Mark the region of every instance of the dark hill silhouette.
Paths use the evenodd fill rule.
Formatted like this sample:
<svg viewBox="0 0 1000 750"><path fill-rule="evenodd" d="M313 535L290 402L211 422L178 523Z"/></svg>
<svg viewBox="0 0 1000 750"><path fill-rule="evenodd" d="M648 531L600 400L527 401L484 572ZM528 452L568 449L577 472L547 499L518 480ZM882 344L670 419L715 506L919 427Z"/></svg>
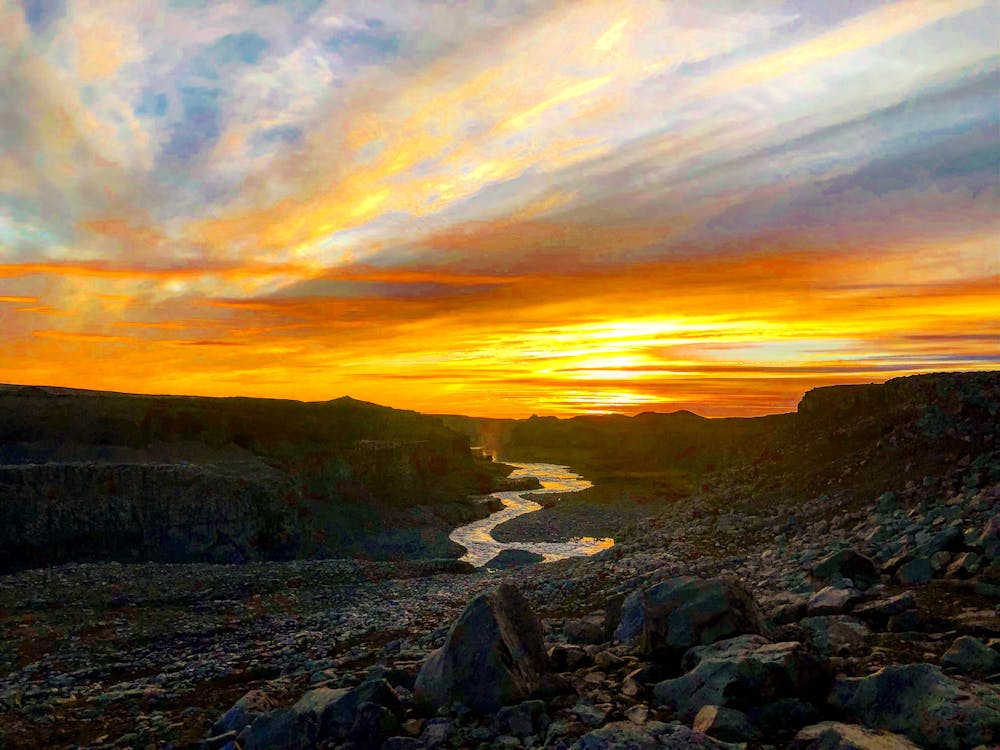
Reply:
<svg viewBox="0 0 1000 750"><path fill-rule="evenodd" d="M459 553L446 539L455 523L476 517L480 510L466 501L467 495L490 491L504 467L473 458L466 437L445 427L438 419L347 398L315 403L269 399L150 396L31 386L0 386L0 568L100 558L231 561L316 555L421 556Z"/></svg>
<svg viewBox="0 0 1000 750"><path fill-rule="evenodd" d="M489 445L499 458L512 461L550 461L569 464L600 484L601 479L635 483L655 480L667 496L682 496L699 490L703 483L728 470L756 482L762 491L777 490L819 491L834 483L871 493L887 489L902 475L940 474L950 463L995 444L1000 396L1000 372L941 373L897 378L881 384L848 385L817 388L806 393L795 412L750 418L707 419L688 411L666 413L646 412L633 416L534 417L518 421L457 417L444 417L446 424L466 432L474 442Z"/></svg>

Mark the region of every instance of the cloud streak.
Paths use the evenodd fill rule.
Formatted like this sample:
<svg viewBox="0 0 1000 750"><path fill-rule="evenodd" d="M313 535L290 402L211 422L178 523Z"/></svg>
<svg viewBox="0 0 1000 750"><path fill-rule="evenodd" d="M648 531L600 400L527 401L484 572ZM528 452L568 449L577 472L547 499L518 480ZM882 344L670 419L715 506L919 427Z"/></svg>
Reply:
<svg viewBox="0 0 1000 750"><path fill-rule="evenodd" d="M974 0L766 4L623 2L405 3L157 3L115 7L86 0L32 2L0 5L0 23L9 37L0 63L0 380L144 391L329 398L344 394L422 410L505 415L688 408L707 414L753 414L791 408L803 390L819 383L877 380L901 373L996 367L1000 297L1000 60L989 32L1000 20L996 4Z"/></svg>

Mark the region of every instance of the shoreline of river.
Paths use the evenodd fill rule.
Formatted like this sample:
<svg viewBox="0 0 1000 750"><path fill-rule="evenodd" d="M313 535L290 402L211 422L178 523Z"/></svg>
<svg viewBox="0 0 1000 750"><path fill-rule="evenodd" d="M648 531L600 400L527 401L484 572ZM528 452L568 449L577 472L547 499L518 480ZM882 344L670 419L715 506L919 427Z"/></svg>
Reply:
<svg viewBox="0 0 1000 750"><path fill-rule="evenodd" d="M558 541L497 540L491 535L494 529L519 517L542 510L543 506L530 498L534 495L576 493L592 487L591 483L565 466L539 463L510 463L516 468L509 478L515 481L527 477L537 477L542 489L493 492L490 496L500 500L505 506L487 517L454 529L449 535L450 540L464 547L468 551L461 559L481 568L504 550L525 550L542 556L544 562L552 562L563 559L594 554L613 545L615 539L609 538L574 537Z"/></svg>

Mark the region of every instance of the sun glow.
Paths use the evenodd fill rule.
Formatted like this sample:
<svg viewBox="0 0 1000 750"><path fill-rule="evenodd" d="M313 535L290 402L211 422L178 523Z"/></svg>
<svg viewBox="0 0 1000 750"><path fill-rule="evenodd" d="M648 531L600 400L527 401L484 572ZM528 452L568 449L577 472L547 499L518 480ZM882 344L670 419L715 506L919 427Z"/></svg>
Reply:
<svg viewBox="0 0 1000 750"><path fill-rule="evenodd" d="M738 12L715 3L603 2L420 5L311 2L309 14L284 3L178 3L150 0L150 4L0 3L3 136L0 151L0 381L144 392L326 399L344 395L427 412L512 416L688 409L707 415L751 415L792 409L808 388L940 370L994 369L1000 365L996 47L997 5L983 0L899 0L870 7L853 3L751 3Z"/></svg>

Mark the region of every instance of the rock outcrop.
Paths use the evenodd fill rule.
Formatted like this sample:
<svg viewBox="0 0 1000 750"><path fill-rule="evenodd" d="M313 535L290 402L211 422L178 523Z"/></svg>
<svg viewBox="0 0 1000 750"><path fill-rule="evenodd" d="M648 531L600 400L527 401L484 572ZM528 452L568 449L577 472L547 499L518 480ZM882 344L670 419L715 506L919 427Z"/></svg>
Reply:
<svg viewBox="0 0 1000 750"><path fill-rule="evenodd" d="M668 660L675 660L689 648L745 633L764 633L765 627L759 607L752 594L742 582L729 578L720 578L705 580L692 577L682 577L661 582L645 591L642 600L642 627L639 646L645 655Z"/></svg>
<svg viewBox="0 0 1000 750"><path fill-rule="evenodd" d="M995 687L978 683L964 683L943 674L937 666L925 664L892 665L868 677L837 679L830 693L829 703L835 709L869 727L884 729L904 735L920 746L934 750L955 750L983 745L990 746L1000 741L1000 692Z"/></svg>
<svg viewBox="0 0 1000 750"><path fill-rule="evenodd" d="M0 387L0 564L0 571L85 560L200 562L226 563L311 556L430 557L456 553L446 537L452 527L488 514L489 509L466 500L470 494L490 491L504 468L471 455L467 439L432 418L347 399L312 404L290 401L139 396L49 388Z"/></svg>
<svg viewBox="0 0 1000 750"><path fill-rule="evenodd" d="M495 711L501 707L523 701L540 689L548 669L540 623L528 603L515 587L506 584L474 598L451 628L442 647L429 656L421 668L416 681L415 698L425 705L439 707L458 702L481 711Z"/></svg>
<svg viewBox="0 0 1000 750"><path fill-rule="evenodd" d="M829 679L822 664L812 656L804 645L796 642L771 643L759 636L741 636L710 645L691 649L685 657L684 665L689 671L684 675L657 683L653 691L657 704L686 723L692 723L704 706L719 706L745 712L760 730L774 732L787 726L789 712L799 713L805 719L816 716L814 704L821 701L827 690Z"/></svg>

